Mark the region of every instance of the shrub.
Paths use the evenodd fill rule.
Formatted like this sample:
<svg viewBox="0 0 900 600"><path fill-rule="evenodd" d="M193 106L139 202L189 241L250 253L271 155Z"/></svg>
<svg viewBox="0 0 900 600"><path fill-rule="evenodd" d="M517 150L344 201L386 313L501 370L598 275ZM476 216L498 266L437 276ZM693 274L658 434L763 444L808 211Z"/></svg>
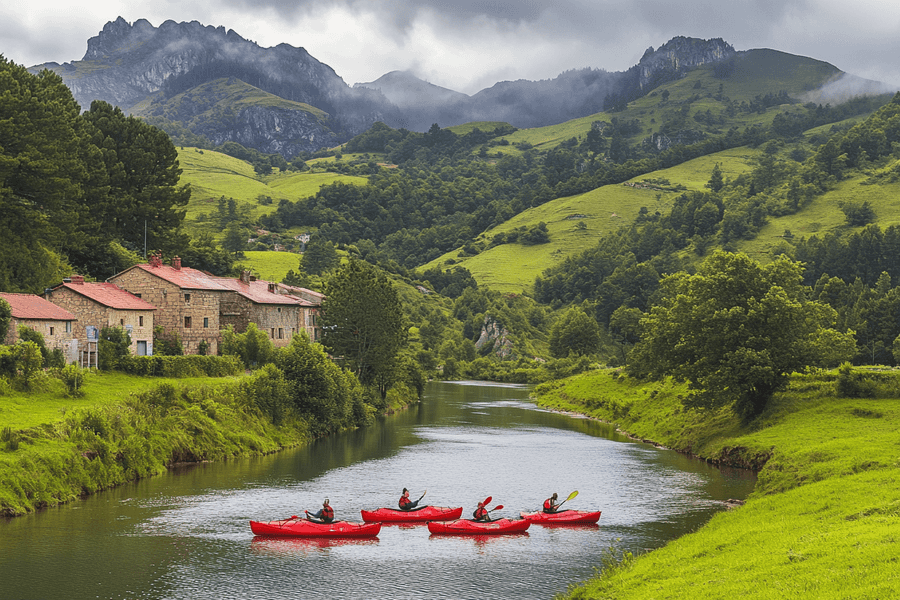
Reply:
<svg viewBox="0 0 900 600"><path fill-rule="evenodd" d="M119 360L117 370L128 374L142 376L177 377L197 377L201 376L222 377L240 374L243 370L243 365L237 357L231 356L208 356L196 355L178 356L155 355L151 356L127 356Z"/></svg>

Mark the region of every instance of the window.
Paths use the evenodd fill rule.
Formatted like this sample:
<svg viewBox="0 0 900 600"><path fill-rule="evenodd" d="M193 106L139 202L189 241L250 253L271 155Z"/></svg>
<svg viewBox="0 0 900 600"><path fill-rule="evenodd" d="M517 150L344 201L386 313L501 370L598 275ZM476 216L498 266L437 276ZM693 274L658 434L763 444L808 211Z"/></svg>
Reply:
<svg viewBox="0 0 900 600"><path fill-rule="evenodd" d="M184 319L184 328L191 328L191 317L189 316L185 316Z"/></svg>
<svg viewBox="0 0 900 600"><path fill-rule="evenodd" d="M271 332L270 335L271 339L275 339L275 328L271 328Z"/></svg>
<svg viewBox="0 0 900 600"><path fill-rule="evenodd" d="M138 319L138 323L139 327L143 327L144 325L144 318L143 316L139 316Z"/></svg>
<svg viewBox="0 0 900 600"><path fill-rule="evenodd" d="M72 325L71 321L67 321L65 324L65 333L71 333L72 331Z"/></svg>
<svg viewBox="0 0 900 600"><path fill-rule="evenodd" d="M52 336L54 335L54 328L55 327L51 326L49 328L49 335Z"/></svg>
<svg viewBox="0 0 900 600"><path fill-rule="evenodd" d="M278 339L284 339L284 333L283 328L278 328Z"/></svg>
<svg viewBox="0 0 900 600"><path fill-rule="evenodd" d="M188 303L191 301L191 294L189 293L184 293L184 300L187 304Z"/></svg>
<svg viewBox="0 0 900 600"><path fill-rule="evenodd" d="M120 319L120 326L124 326L124 319Z"/></svg>
<svg viewBox="0 0 900 600"><path fill-rule="evenodd" d="M204 317L203 322L203 326L204 328L208 328L209 326L209 319L208 317Z"/></svg>

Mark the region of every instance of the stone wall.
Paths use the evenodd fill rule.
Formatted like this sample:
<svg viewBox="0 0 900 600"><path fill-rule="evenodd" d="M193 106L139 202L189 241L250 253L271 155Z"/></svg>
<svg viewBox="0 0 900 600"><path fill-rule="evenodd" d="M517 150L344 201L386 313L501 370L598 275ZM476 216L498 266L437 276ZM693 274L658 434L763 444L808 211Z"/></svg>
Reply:
<svg viewBox="0 0 900 600"><path fill-rule="evenodd" d="M208 345L208 354L217 354L220 337L219 307L224 291L215 290L183 289L140 268L132 268L113 277L108 280L157 307L154 319L154 325L163 327L167 333L177 332L181 340L185 354L197 354L201 342L206 341Z"/></svg>
<svg viewBox="0 0 900 600"><path fill-rule="evenodd" d="M267 334L276 347L281 347L289 345L292 337L300 330L301 322L300 305L280 305L258 304L239 294L233 292L222 295L220 307L220 324L223 329L231 324L235 332L244 333L251 322L256 324L257 328Z"/></svg>
<svg viewBox="0 0 900 600"><path fill-rule="evenodd" d="M131 354L138 355L138 342L145 342L147 346L147 353L152 354L154 318L154 311L148 310L121 310L110 308L65 287L58 287L47 295L47 299L70 312L77 317L74 327L74 338L86 343L87 337L86 327L91 326L97 328L98 332L105 327L120 327L129 331L132 342L130 348Z"/></svg>

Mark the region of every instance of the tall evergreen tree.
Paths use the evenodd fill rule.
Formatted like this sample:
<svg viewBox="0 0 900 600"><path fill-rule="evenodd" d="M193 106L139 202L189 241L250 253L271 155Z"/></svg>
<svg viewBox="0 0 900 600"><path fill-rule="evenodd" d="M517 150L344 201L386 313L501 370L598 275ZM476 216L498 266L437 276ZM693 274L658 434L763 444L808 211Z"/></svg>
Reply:
<svg viewBox="0 0 900 600"><path fill-rule="evenodd" d="M383 399L391 386L399 352L406 345L407 333L402 306L396 291L384 272L361 260L352 260L339 269L327 283L325 291L326 297L322 304L323 343L331 354L343 357L364 385L376 385Z"/></svg>

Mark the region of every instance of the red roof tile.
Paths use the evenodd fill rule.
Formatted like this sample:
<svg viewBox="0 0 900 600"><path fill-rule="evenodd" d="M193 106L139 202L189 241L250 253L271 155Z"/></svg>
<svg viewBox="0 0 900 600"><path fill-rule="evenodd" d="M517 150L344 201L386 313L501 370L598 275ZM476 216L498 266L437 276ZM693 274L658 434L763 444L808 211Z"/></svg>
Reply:
<svg viewBox="0 0 900 600"><path fill-rule="evenodd" d="M20 319L66 321L76 321L77 319L72 313L58 306L39 296L31 294L0 293L0 298L2 298L10 305L13 318Z"/></svg>
<svg viewBox="0 0 900 600"><path fill-rule="evenodd" d="M245 283L239 279L224 278L220 278L216 280L222 285L257 304L300 305L297 299L290 296L276 294L268 291L268 286L270 282L262 280L256 280L249 283Z"/></svg>
<svg viewBox="0 0 900 600"><path fill-rule="evenodd" d="M104 282L86 282L84 283L64 283L56 287L64 287L74 292L84 296L104 306L115 309L124 310L156 310L155 306L112 283Z"/></svg>
<svg viewBox="0 0 900 600"><path fill-rule="evenodd" d="M152 266L149 264L140 264L130 268L138 268L176 285L183 289L206 290L226 290L227 288L219 283L220 279L216 278L198 270L186 267L176 269L168 265Z"/></svg>

